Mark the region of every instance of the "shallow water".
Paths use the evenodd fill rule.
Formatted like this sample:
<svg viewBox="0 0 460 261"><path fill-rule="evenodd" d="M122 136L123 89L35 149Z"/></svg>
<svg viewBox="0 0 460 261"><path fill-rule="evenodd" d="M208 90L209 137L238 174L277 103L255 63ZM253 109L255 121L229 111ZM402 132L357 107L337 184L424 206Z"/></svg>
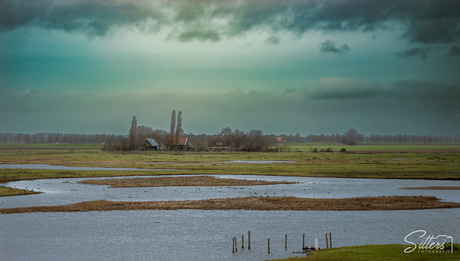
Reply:
<svg viewBox="0 0 460 261"><path fill-rule="evenodd" d="M320 239L320 247L325 247L324 233L332 232L333 247L353 245L372 244L404 243L404 237L410 232L421 229L435 235L444 234L452 236L457 243L460 233L460 209L439 209L433 210L375 211L242 211L162 210L55 213L35 213L0 215L0 260L193 260L261 260L297 256L291 252L301 250L302 234L306 233L306 245L314 245L314 238ZM174 187L110 188L106 186L78 184L81 179L53 179L10 182L5 186L41 191L45 194L1 198L0 208L46 205L60 205L101 199L117 201L188 200L252 196L290 196L320 198L340 198L370 196L415 195L432 195L447 201L460 202L458 190L404 190L400 187L447 186L460 186L460 181L351 179L261 176L231 175L214 175L221 178L256 179L271 181L293 181L299 183L261 186L213 187ZM246 244L249 229L251 233L251 250L241 248L241 235L245 235ZM232 239L236 235L238 239L239 251L232 255ZM288 234L288 251L284 250L284 234ZM271 255L267 254L267 237L271 243Z"/></svg>
<svg viewBox="0 0 460 261"><path fill-rule="evenodd" d="M295 256L292 251L300 251L302 244L302 234L306 233L306 246L314 245L314 239L319 238L320 247L325 248L325 233L331 232L333 247L368 244L404 243L404 237L412 231L423 229L432 235L444 234L453 236L458 241L460 223L457 218L460 214L460 209L442 209L437 210L383 211L209 211L189 210L157 211L153 210L65 213L37 213L0 215L0 232L2 240L0 247L0 256L2 260L261 260ZM239 248L237 253L232 254L232 239L237 236ZM247 250L247 231L251 231L251 250ZM284 250L284 234L288 234L288 251ZM246 248L241 250L241 235L245 235ZM267 238L271 239L271 254L267 254Z"/></svg>
<svg viewBox="0 0 460 261"><path fill-rule="evenodd" d="M460 202L460 193L456 190L405 190L399 188L406 187L443 186L460 186L460 181L422 180L356 179L297 177L236 175L212 175L219 178L229 178L253 180L282 181L299 182L295 184L286 184L259 186L239 186L231 187L227 186L215 187L153 187L131 188L110 188L110 186L81 184L77 181L92 179L107 179L106 177L102 178L47 179L11 182L3 185L6 186L43 192L45 194L30 195L26 196L5 197L1 199L0 208L72 204L84 201L102 200L121 201L156 201L179 200L197 200L215 198L228 198L252 196L290 196L310 198L342 198L371 196L416 195L422 195L435 196L445 201L451 201ZM150 176L136 176L127 178L141 177L145 178ZM113 177L117 179L128 177Z"/></svg>
<svg viewBox="0 0 460 261"><path fill-rule="evenodd" d="M81 170L104 171L180 171L176 169L149 169L127 168L118 168L96 167L75 167L61 166L57 166L45 164L0 164L0 169L27 169L50 170ZM184 170L179 170L182 171Z"/></svg>

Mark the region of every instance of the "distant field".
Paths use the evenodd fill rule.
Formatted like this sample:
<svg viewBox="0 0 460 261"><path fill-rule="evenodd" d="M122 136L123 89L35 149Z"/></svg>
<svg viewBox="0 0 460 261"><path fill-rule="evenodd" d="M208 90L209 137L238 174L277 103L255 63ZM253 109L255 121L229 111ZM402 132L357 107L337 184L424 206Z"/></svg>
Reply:
<svg viewBox="0 0 460 261"><path fill-rule="evenodd" d="M317 148L318 150L323 149L331 148L335 151L340 151L341 148L344 148L348 151L424 151L455 150L460 150L460 144L368 144L348 145L337 143L288 143L284 144L276 144L280 147L286 146L290 148L295 151L296 150L300 151L307 152L311 149Z"/></svg>
<svg viewBox="0 0 460 261"><path fill-rule="evenodd" d="M289 150L293 152L297 151L308 152L316 147L318 151L322 149L332 148L336 152L340 151L341 148L345 148L348 151L435 151L456 150L460 150L460 144L369 144L347 145L339 143L280 143L273 146L276 147ZM42 151L51 150L98 150L102 149L104 145L99 143L61 143L57 144L53 143L29 144L20 143L16 144L9 143L3 144L0 143L0 150L20 150L24 151L31 150L44 150Z"/></svg>
<svg viewBox="0 0 460 261"><path fill-rule="evenodd" d="M61 143L57 144L53 143L36 143L32 144L18 143L14 144L8 143L0 144L0 150L20 150L24 151L31 150L73 150L71 149L78 150L99 150L103 148L103 144L97 143L91 143L89 144L85 143L79 144L81 143Z"/></svg>

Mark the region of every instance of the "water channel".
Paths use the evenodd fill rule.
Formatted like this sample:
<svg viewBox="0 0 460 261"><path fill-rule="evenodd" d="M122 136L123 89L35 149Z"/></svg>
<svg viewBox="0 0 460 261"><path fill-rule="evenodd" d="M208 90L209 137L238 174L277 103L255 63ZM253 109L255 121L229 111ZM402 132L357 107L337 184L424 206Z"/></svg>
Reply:
<svg viewBox="0 0 460 261"><path fill-rule="evenodd" d="M333 247L368 244L404 243L404 237L410 232L421 229L435 235L451 235L457 243L460 235L460 209L437 209L433 210L366 211L219 211L185 210L105 211L66 213L35 213L0 215L0 260L205 260L262 260L306 255L292 253L301 250L302 234L306 234L306 245L314 245L314 238L320 239L320 247L325 247L325 233L332 232ZM405 190L400 187L447 186L460 186L460 181L405 180L351 179L294 177L231 175L214 175L220 178L252 179L293 181L299 183L284 185L224 187L176 187L110 188L106 186L78 184L81 179L50 179L12 182L2 185L44 192L42 194L1 198L0 208L47 205L58 205L97 200L128 201L188 200L253 196L289 196L319 198L341 198L369 196L416 195L435 196L445 201L460 202L460 192L453 190ZM238 239L239 251L232 255L232 239L236 235ZM247 231L251 231L251 250L247 249ZM284 234L288 234L288 250L284 249ZM241 235L245 235L245 250L241 249ZM267 254L267 237L271 243L271 254Z"/></svg>

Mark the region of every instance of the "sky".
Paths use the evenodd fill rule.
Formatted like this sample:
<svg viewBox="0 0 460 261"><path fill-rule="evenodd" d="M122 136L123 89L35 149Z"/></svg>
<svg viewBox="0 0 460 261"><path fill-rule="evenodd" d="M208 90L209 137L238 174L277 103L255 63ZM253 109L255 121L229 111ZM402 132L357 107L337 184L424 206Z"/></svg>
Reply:
<svg viewBox="0 0 460 261"><path fill-rule="evenodd" d="M453 135L460 132L460 1L452 0L302 0L79 0L1 0L0 5L0 132L33 133L43 132L128 134L133 115L138 118L138 124L158 129L169 129L172 110L182 111L184 132L214 134L226 127L247 131L257 128L267 134L342 134L352 127L365 135L378 134Z"/></svg>

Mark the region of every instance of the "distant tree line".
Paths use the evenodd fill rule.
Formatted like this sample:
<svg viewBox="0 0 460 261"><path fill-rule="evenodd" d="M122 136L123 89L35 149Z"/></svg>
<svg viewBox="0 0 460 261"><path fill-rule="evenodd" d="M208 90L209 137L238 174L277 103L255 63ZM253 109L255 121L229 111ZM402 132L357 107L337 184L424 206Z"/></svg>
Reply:
<svg viewBox="0 0 460 261"><path fill-rule="evenodd" d="M126 138L122 135L108 134L79 134L73 133L69 134L57 133L38 133L34 134L12 133L0 133L0 141L3 143L24 143L28 144L37 143L104 143L117 141Z"/></svg>
<svg viewBox="0 0 460 261"><path fill-rule="evenodd" d="M348 130L345 134L325 135L324 134L316 135L311 134L303 137L299 134L291 135L278 135L270 134L266 135L260 130L242 131L238 129L225 128L220 132L213 135L205 134L186 134L182 128L182 114L180 111L176 122L175 111L171 123L171 130L152 129L151 127L143 126L137 126L137 119L134 115L131 125L129 135L102 134L86 134L40 133L33 134L15 133L0 133L0 140L2 144L11 143L24 143L28 144L39 143L95 143L104 144L104 149L109 150L135 150L145 138L153 138L161 147L173 149L172 139L187 137L190 143L199 149L205 149L214 145L207 143L216 141L222 142L223 146L232 148L232 150L241 151L269 151L273 150L274 145L279 145L284 142L289 143L341 143L352 145L359 143L388 144L425 143L460 143L460 135L453 136L411 135L374 135L366 136L353 129ZM281 137L281 143L277 138Z"/></svg>
<svg viewBox="0 0 460 261"><path fill-rule="evenodd" d="M311 134L304 137L302 137L298 134L294 135L280 135L277 137L283 137L287 143L307 143L311 142L318 143L347 143L347 134L348 132L348 143L353 143L352 139L357 143L369 143L388 144L395 143L393 144L416 143L456 143L460 142L460 135L450 136L443 136L421 135L404 135L400 134L396 135L373 135L367 136L360 134L354 129L350 129L347 133L343 135L338 134L328 135L321 134L319 135L315 135Z"/></svg>

